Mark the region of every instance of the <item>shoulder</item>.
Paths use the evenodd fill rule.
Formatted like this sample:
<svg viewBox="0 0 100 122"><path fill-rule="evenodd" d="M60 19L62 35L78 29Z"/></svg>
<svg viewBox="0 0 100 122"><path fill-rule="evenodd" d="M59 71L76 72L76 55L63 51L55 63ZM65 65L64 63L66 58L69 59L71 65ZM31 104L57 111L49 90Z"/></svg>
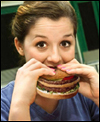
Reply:
<svg viewBox="0 0 100 122"><path fill-rule="evenodd" d="M10 103L12 95L14 86L14 81L10 81L12 82L9 82L6 86L1 89L1 101L5 101L3 102L8 101L9 101Z"/></svg>
<svg viewBox="0 0 100 122"><path fill-rule="evenodd" d="M1 89L1 101L4 102L11 102L12 95L14 86L14 81L10 81L12 82L9 82L6 86ZM2 107L2 106L1 105L1 107Z"/></svg>
<svg viewBox="0 0 100 122"><path fill-rule="evenodd" d="M10 81L12 82L9 82L6 86L1 89L1 98L5 97L9 99L12 95L13 90L14 86L14 81Z"/></svg>
<svg viewBox="0 0 100 122"><path fill-rule="evenodd" d="M5 87L1 88L1 91L5 91L4 90L9 88L14 87L14 81L12 81L8 83Z"/></svg>

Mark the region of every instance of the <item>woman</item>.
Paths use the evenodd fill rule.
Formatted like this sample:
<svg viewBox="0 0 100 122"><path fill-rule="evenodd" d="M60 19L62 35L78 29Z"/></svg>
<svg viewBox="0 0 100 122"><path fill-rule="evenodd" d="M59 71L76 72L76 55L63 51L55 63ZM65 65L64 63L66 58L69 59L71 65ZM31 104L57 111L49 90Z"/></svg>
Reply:
<svg viewBox="0 0 100 122"><path fill-rule="evenodd" d="M22 121L26 120L41 121L53 121L51 120L60 121L74 121L81 120L79 121L85 120L83 121L99 120L99 76L95 69L89 66L79 63L75 58L75 40L77 29L77 21L74 9L72 7L69 2L63 1L25 1L24 4L19 7L15 17L12 23L12 31L15 38L14 40L15 46L19 54L25 58L26 63L22 67L18 69L16 76L15 81L9 83L6 87L2 89L1 108L1 120L13 120L13 121L17 120ZM77 74L81 77L80 84L79 93L75 97L68 99L63 100L59 100L48 99L41 96L37 94L36 89L37 81L40 76L45 75L55 75L55 69L52 67L57 67L60 69L65 71L70 74Z"/></svg>

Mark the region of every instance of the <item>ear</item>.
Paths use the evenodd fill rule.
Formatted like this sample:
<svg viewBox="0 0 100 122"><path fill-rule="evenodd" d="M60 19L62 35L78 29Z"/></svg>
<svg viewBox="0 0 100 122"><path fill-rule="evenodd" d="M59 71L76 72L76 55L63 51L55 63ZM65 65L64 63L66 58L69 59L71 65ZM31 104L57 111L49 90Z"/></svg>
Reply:
<svg viewBox="0 0 100 122"><path fill-rule="evenodd" d="M20 42L19 41L17 37L15 37L14 42L16 48L18 52L21 56L24 56L24 52L22 43Z"/></svg>

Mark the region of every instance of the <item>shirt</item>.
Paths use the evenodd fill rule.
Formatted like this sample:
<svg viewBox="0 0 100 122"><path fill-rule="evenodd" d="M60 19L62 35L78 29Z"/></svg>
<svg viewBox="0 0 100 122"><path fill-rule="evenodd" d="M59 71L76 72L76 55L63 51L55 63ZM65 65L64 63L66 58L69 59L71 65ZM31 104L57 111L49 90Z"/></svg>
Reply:
<svg viewBox="0 0 100 122"><path fill-rule="evenodd" d="M59 100L59 102L57 108L51 113L52 114L48 113L39 106L36 104L35 103L31 104L30 108L30 112L31 120L34 121L99 121L99 109L98 107L94 102L87 98L82 95L83 94L77 93L77 95L69 99L67 99ZM8 121L8 119L10 107L12 96L14 85L14 81L11 81L8 85L1 89L1 121Z"/></svg>

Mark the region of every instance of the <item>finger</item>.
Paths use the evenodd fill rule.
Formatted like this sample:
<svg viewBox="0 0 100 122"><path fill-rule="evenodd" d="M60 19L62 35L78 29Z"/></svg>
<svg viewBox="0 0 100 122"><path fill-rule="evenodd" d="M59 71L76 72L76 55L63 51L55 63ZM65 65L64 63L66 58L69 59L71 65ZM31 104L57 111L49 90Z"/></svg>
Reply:
<svg viewBox="0 0 100 122"><path fill-rule="evenodd" d="M26 69L30 71L41 68L49 68L47 66L38 61L35 63L30 65L30 66Z"/></svg>
<svg viewBox="0 0 100 122"><path fill-rule="evenodd" d="M48 68L49 69L45 68L41 68L38 73L39 73L39 76L46 75L55 75L55 72Z"/></svg>
<svg viewBox="0 0 100 122"><path fill-rule="evenodd" d="M91 69L83 68L75 68L77 69L72 69L65 71L69 74L73 74L84 75L88 75L88 77L91 72Z"/></svg>
<svg viewBox="0 0 100 122"><path fill-rule="evenodd" d="M60 68L72 65L73 64L79 64L79 62L75 59L71 60L71 61L64 64L59 65L56 67Z"/></svg>
<svg viewBox="0 0 100 122"><path fill-rule="evenodd" d="M87 68L91 69L91 66L90 66L83 64L72 64L72 65L64 67L63 67L60 69L64 71L68 70L68 71L72 69L81 68Z"/></svg>
<svg viewBox="0 0 100 122"><path fill-rule="evenodd" d="M41 69L37 69L33 71L32 72L32 77L33 75L36 79L37 80L40 76L45 75L51 75L51 76L55 75L55 72L51 70L49 70L46 68L39 68Z"/></svg>
<svg viewBox="0 0 100 122"><path fill-rule="evenodd" d="M28 68L29 66L37 62L37 60L33 58L31 59L21 67L25 68L24 69Z"/></svg>
<svg viewBox="0 0 100 122"><path fill-rule="evenodd" d="M31 65L27 68L27 70L31 71L41 68L46 68L51 71L54 71L55 69L50 68L44 64L42 64L42 63L38 61L38 62L35 63Z"/></svg>

